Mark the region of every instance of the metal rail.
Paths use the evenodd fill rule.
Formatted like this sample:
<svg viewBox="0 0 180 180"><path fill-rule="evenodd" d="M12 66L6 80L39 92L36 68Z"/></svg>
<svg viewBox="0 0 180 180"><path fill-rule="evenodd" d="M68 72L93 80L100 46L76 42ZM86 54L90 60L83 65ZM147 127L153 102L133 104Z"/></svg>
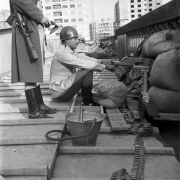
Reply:
<svg viewBox="0 0 180 180"><path fill-rule="evenodd" d="M151 33L155 33L156 32L167 29L176 29L180 28L180 13L179 9L180 5L180 1L178 0L174 0L160 7L129 23L124 26L121 27L115 31L115 35L117 36L118 45L118 49L117 51L120 59L121 59L126 56L130 56L134 53L138 46L143 40L146 37Z"/></svg>

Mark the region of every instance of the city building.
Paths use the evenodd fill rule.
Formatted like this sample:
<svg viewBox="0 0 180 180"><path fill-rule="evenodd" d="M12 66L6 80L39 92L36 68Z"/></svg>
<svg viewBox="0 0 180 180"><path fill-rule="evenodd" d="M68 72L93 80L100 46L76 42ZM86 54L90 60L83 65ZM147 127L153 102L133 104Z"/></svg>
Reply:
<svg viewBox="0 0 180 180"><path fill-rule="evenodd" d="M140 17L149 12L154 10L155 9L159 7L165 3L169 2L171 0L118 0L115 5L114 8L114 12L115 22L117 25L117 27L119 27L123 26L128 23Z"/></svg>
<svg viewBox="0 0 180 180"><path fill-rule="evenodd" d="M6 10L2 9L0 12L0 29L4 29L11 28L11 27L6 21L7 19L10 15L10 10Z"/></svg>
<svg viewBox="0 0 180 180"><path fill-rule="evenodd" d="M90 40L89 23L88 13L87 8L88 8L87 5L86 0L42 0L43 10L44 15L55 22L59 27L59 29L54 33L53 34L57 36L59 36L61 28L65 26L72 26L76 28L78 30L79 34L83 36L86 40ZM49 33L53 26L51 26L48 30L47 34L48 33Z"/></svg>
<svg viewBox="0 0 180 180"><path fill-rule="evenodd" d="M99 22L91 23L90 26L90 36L92 41L97 42L101 39L107 37L113 36L114 34L114 20L110 18L104 18Z"/></svg>

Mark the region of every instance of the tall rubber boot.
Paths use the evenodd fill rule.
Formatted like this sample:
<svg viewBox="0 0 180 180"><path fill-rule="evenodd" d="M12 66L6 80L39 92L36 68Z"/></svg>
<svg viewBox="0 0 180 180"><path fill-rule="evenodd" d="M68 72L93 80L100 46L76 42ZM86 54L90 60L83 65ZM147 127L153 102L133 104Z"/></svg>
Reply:
<svg viewBox="0 0 180 180"><path fill-rule="evenodd" d="M46 105L45 104L43 100L42 93L41 92L40 85L39 85L35 88L37 89L37 93L40 105L40 107L41 111L42 111L46 114L53 114L57 112L57 110L56 109L52 109L50 108Z"/></svg>
<svg viewBox="0 0 180 180"><path fill-rule="evenodd" d="M40 105L38 99L37 92L36 88L32 88L32 89L25 90L25 95L26 97L29 110L28 115L30 120L31 119L46 118L52 118L48 116L44 113L44 112L40 110Z"/></svg>
<svg viewBox="0 0 180 180"><path fill-rule="evenodd" d="M93 100L92 95L91 89L92 91L92 86L88 86L90 87L82 87L82 93L83 101L82 105L85 106L96 106L96 104Z"/></svg>

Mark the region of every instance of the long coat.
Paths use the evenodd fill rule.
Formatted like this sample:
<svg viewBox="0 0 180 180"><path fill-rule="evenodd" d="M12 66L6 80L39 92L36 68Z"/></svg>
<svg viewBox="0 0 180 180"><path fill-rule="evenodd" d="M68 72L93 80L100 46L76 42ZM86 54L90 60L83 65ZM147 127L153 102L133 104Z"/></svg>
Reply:
<svg viewBox="0 0 180 180"><path fill-rule="evenodd" d="M30 82L35 83L39 82L39 83L43 82L43 61L41 51L40 40L38 28L37 28L43 18L43 15L41 10L36 6L37 2L37 0L10 0L11 9L11 13L13 13L12 2L14 6L19 13L21 13L23 19L28 29L31 33L30 34L30 38L38 54L39 58L35 63L30 63L30 59L22 33L19 28L19 26L15 23L17 23L16 18L13 19L12 28L12 58L11 77L12 75L11 81L12 83L21 82Z"/></svg>

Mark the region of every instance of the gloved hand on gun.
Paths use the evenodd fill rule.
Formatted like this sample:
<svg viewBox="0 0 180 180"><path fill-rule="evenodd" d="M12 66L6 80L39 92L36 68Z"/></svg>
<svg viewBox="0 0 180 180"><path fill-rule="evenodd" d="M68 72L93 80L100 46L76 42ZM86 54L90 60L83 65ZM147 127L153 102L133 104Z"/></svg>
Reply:
<svg viewBox="0 0 180 180"><path fill-rule="evenodd" d="M107 69L109 71L113 72L114 70L114 65L105 65L105 69Z"/></svg>
<svg viewBox="0 0 180 180"><path fill-rule="evenodd" d="M51 34L57 30L58 29L58 25L53 21L52 21L45 16L44 16L42 20L41 21L42 24L47 28L51 26L52 25L54 25L54 28L50 31L50 35Z"/></svg>

